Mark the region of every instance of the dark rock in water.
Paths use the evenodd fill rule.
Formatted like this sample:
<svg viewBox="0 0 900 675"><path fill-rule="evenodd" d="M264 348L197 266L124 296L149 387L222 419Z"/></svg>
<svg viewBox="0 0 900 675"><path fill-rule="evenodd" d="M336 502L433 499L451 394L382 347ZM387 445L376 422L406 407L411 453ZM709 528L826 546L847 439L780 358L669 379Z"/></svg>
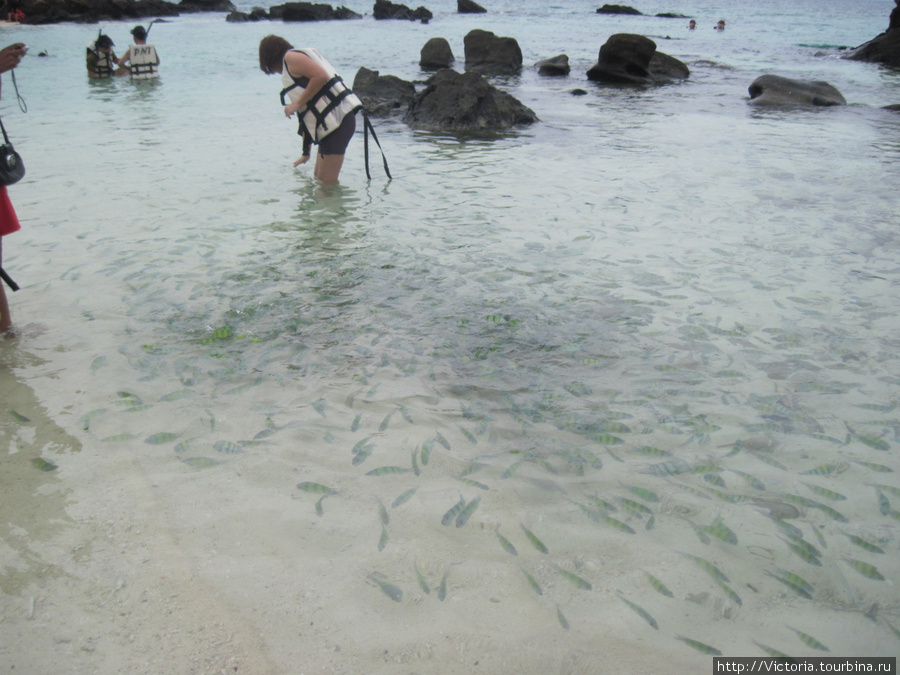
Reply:
<svg viewBox="0 0 900 675"><path fill-rule="evenodd" d="M546 76L568 76L570 72L569 60L567 55L563 54L551 58L542 60L535 64L538 69L539 75Z"/></svg>
<svg viewBox="0 0 900 675"><path fill-rule="evenodd" d="M226 17L226 21L233 22L240 22L255 21L268 20L269 16L265 9L258 7L254 7L249 13L241 12L236 10L229 13Z"/></svg>
<svg viewBox="0 0 900 675"><path fill-rule="evenodd" d="M226 22L248 22L252 20L249 13L241 12L236 10L229 13L226 17Z"/></svg>
<svg viewBox="0 0 900 675"><path fill-rule="evenodd" d="M883 106L883 109L892 110L890 111L900 112L900 104L890 104L892 105Z"/></svg>
<svg viewBox="0 0 900 675"><path fill-rule="evenodd" d="M65 22L96 23L101 21L122 20L150 17L176 16L182 11L196 11L187 6L178 5L162 0L94 0L82 3L65 0L30 0L23 6L27 16L20 23L35 25L51 24ZM228 1L227 7L221 10L217 9L208 11L230 11L236 8Z"/></svg>
<svg viewBox="0 0 900 675"><path fill-rule="evenodd" d="M176 6L180 13L226 12L230 12L237 8L229 0L182 0ZM141 0L135 4L143 5L145 0Z"/></svg>
<svg viewBox="0 0 900 675"><path fill-rule="evenodd" d="M588 70L587 77L592 81L614 84L646 84L665 83L689 77L690 72L687 66L675 58L656 51L656 43L644 36L633 34L615 34L600 48L598 62Z"/></svg>
<svg viewBox="0 0 900 675"><path fill-rule="evenodd" d="M352 89L362 101L366 112L372 117L384 117L397 112L404 111L412 101L416 94L414 85L395 76L389 75L382 76L376 71L361 67L354 78Z"/></svg>
<svg viewBox="0 0 900 675"><path fill-rule="evenodd" d="M429 80L425 89L418 93L410 105L404 120L412 126L442 131L461 132L502 131L515 126L530 124L539 121L535 113L512 96L492 86L483 76L476 72L460 73L449 68L438 72Z"/></svg>
<svg viewBox="0 0 900 675"><path fill-rule="evenodd" d="M853 50L843 58L854 60L877 63L900 68L900 28L894 28L876 37Z"/></svg>
<svg viewBox="0 0 900 675"><path fill-rule="evenodd" d="M378 20L392 19L418 20L425 24L433 18L433 14L423 6L418 7L415 11L404 5L392 3L388 0L375 0L373 11L374 18Z"/></svg>
<svg viewBox="0 0 900 675"><path fill-rule="evenodd" d="M522 52L516 40L510 37L498 37L492 32L476 29L469 32L464 38L465 66L467 71L474 71L487 75L505 75L518 73L521 69L523 61Z"/></svg>
<svg viewBox="0 0 900 675"><path fill-rule="evenodd" d="M775 75L767 74L756 79L749 87L750 103L756 105L801 105L824 106L846 105L846 101L839 91L831 85L823 81L801 81Z"/></svg>
<svg viewBox="0 0 900 675"><path fill-rule="evenodd" d="M605 14L616 14L639 15L643 15L643 13L636 9L628 6L606 4L596 10L596 13Z"/></svg>
<svg viewBox="0 0 900 675"><path fill-rule="evenodd" d="M472 0L457 0L457 13L486 13L487 10Z"/></svg>
<svg viewBox="0 0 900 675"><path fill-rule="evenodd" d="M420 52L420 66L423 70L434 71L450 67L455 59L448 41L445 38L438 37L429 39Z"/></svg>
<svg viewBox="0 0 900 675"><path fill-rule="evenodd" d="M690 18L689 16L677 13L667 12L662 13L657 13L655 16L658 18L676 18L681 19Z"/></svg>
<svg viewBox="0 0 900 675"><path fill-rule="evenodd" d="M574 96L582 96L587 95L588 91L578 88L571 90L569 93Z"/></svg>
<svg viewBox="0 0 900 675"><path fill-rule="evenodd" d="M360 15L344 7L335 8L327 4L303 2L291 2L271 7L269 13L269 18L290 22L306 22L332 20L355 19L363 18Z"/></svg>

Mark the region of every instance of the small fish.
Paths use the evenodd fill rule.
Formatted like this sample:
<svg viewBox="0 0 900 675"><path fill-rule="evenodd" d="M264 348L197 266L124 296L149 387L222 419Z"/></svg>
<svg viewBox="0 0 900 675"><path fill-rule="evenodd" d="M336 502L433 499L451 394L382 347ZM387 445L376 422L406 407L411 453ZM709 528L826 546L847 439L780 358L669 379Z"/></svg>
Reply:
<svg viewBox="0 0 900 675"><path fill-rule="evenodd" d="M864 435L854 434L857 440L879 451L886 451L890 450L890 445L880 437L869 435Z"/></svg>
<svg viewBox="0 0 900 675"><path fill-rule="evenodd" d="M636 534L636 532L627 524L619 520L603 514L597 514L598 519L611 526L623 532L631 534Z"/></svg>
<svg viewBox="0 0 900 675"><path fill-rule="evenodd" d="M716 583L730 599L738 605L742 607L742 601L739 595L729 586L721 581L717 580L716 579Z"/></svg>
<svg viewBox="0 0 900 675"><path fill-rule="evenodd" d="M389 540L388 532L386 528L383 524L380 538L378 544L378 550L381 551L385 548Z"/></svg>
<svg viewBox="0 0 900 675"><path fill-rule="evenodd" d="M437 596L440 601L442 601L446 598L447 590L447 584L449 573L449 566L445 571L442 577L441 583L440 583Z"/></svg>
<svg viewBox="0 0 900 675"><path fill-rule="evenodd" d="M651 574L645 571L645 574L652 587L658 592L663 595L670 598L674 597L672 591L667 588L660 580Z"/></svg>
<svg viewBox="0 0 900 675"><path fill-rule="evenodd" d="M522 572L529 584L535 592L539 595L543 595L543 591L541 587L535 579L524 568L520 568Z"/></svg>
<svg viewBox="0 0 900 675"><path fill-rule="evenodd" d="M514 463L505 469L501 474L501 479L506 479L510 478L515 475L521 467L525 464L525 460L519 460Z"/></svg>
<svg viewBox="0 0 900 675"><path fill-rule="evenodd" d="M29 423L31 420L27 417L19 413L13 409L10 409L10 415L17 421L21 423Z"/></svg>
<svg viewBox="0 0 900 675"><path fill-rule="evenodd" d="M391 505L392 508L397 508L408 501L414 494L419 488L415 487L407 490L402 493L395 499Z"/></svg>
<svg viewBox="0 0 900 675"><path fill-rule="evenodd" d="M358 413L354 418L350 428L351 432L356 432L359 428L361 423L362 417L362 413Z"/></svg>
<svg viewBox="0 0 900 675"><path fill-rule="evenodd" d="M888 515L891 510L891 506L889 501L882 491L876 488L876 490L879 506L879 510L882 515Z"/></svg>
<svg viewBox="0 0 900 675"><path fill-rule="evenodd" d="M693 561L711 576L715 580L729 583L730 579L717 567L712 563L701 557L686 553L680 552L681 555Z"/></svg>
<svg viewBox="0 0 900 675"><path fill-rule="evenodd" d="M31 464L40 471L48 472L58 469L57 465L42 458L36 457L31 460Z"/></svg>
<svg viewBox="0 0 900 675"><path fill-rule="evenodd" d="M850 558L844 558L844 560L858 571L862 575L870 579L877 580L885 580L885 579L876 567L866 562Z"/></svg>
<svg viewBox="0 0 900 675"><path fill-rule="evenodd" d="M203 457L192 457L181 460L185 463L194 468L208 468L221 463L221 461L215 459Z"/></svg>
<svg viewBox="0 0 900 675"><path fill-rule="evenodd" d="M438 432L436 432L435 440L447 450L450 451L451 447L450 443Z"/></svg>
<svg viewBox="0 0 900 675"><path fill-rule="evenodd" d="M503 549L512 555L517 556L517 551L513 544L497 531L496 535L499 542Z"/></svg>
<svg viewBox="0 0 900 675"><path fill-rule="evenodd" d="M739 476L746 481L749 485L755 489L762 491L766 491L766 486L764 482L751 474L745 472L732 469L731 471Z"/></svg>
<svg viewBox="0 0 900 675"><path fill-rule="evenodd" d="M321 396L320 398L310 403L314 410L323 417L327 416L325 411L326 403L325 399Z"/></svg>
<svg viewBox="0 0 900 675"><path fill-rule="evenodd" d="M607 445L618 445L624 443L622 439L607 433L600 433L589 437L596 442L600 444Z"/></svg>
<svg viewBox="0 0 900 675"><path fill-rule="evenodd" d="M324 495L317 500L315 505L315 509L317 516L321 516L324 514L323 501L328 495Z"/></svg>
<svg viewBox="0 0 900 675"><path fill-rule="evenodd" d="M173 441L178 438L179 434L175 434L170 432L160 432L147 437L144 442L153 445L168 443Z"/></svg>
<svg viewBox="0 0 900 675"><path fill-rule="evenodd" d="M481 499L480 497L476 497L467 504L459 513L456 518L456 527L460 527L464 525L478 507Z"/></svg>
<svg viewBox="0 0 900 675"><path fill-rule="evenodd" d="M396 411L396 409L388 413L383 419L379 426L379 431L382 432L386 431L389 425L391 419L393 415Z"/></svg>
<svg viewBox="0 0 900 675"><path fill-rule="evenodd" d="M852 460L857 464L858 464L872 471L882 473L886 473L893 472L892 468L879 464L865 461L857 460Z"/></svg>
<svg viewBox="0 0 900 675"><path fill-rule="evenodd" d="M711 646L701 642L679 635L676 638L698 651L705 654L712 655L721 656L722 652L719 650Z"/></svg>
<svg viewBox="0 0 900 675"><path fill-rule="evenodd" d="M725 525L721 518L717 518L711 525L702 527L705 532L729 544L736 545L738 541L736 534L729 528Z"/></svg>
<svg viewBox="0 0 900 675"><path fill-rule="evenodd" d="M821 566L821 562L819 558L821 554L816 548L804 540L793 538L787 539L781 538L789 547L796 554L803 560L809 564L817 566Z"/></svg>
<svg viewBox="0 0 900 675"><path fill-rule="evenodd" d="M414 563L414 568L419 586L424 593L430 594L430 589L424 576L419 569L416 563Z"/></svg>
<svg viewBox="0 0 900 675"><path fill-rule="evenodd" d="M658 623L652 615L640 606L624 597L621 593L618 593L618 597L640 616L653 628L658 630Z"/></svg>
<svg viewBox="0 0 900 675"><path fill-rule="evenodd" d="M796 629L788 626L793 632L795 632L802 642L811 648L821 651L829 652L829 648L811 636Z"/></svg>
<svg viewBox="0 0 900 675"><path fill-rule="evenodd" d="M869 552L879 554L883 554L886 552L879 547L857 536L848 534L845 533L853 544Z"/></svg>
<svg viewBox="0 0 900 675"><path fill-rule="evenodd" d="M398 466L382 466L367 472L366 475L373 476L393 475L410 472L412 469Z"/></svg>
<svg viewBox="0 0 900 675"><path fill-rule="evenodd" d="M212 445L214 449L219 452L229 454L236 454L242 452L242 448L237 444L230 441L224 440L222 441L218 441Z"/></svg>
<svg viewBox="0 0 900 675"><path fill-rule="evenodd" d="M833 463L819 466L813 469L801 473L801 475L808 475L829 476L841 473L847 470L848 466L846 463Z"/></svg>
<svg viewBox="0 0 900 675"><path fill-rule="evenodd" d="M434 439L430 439L423 442L420 455L422 464L423 466L427 465L430 459L430 455L432 451L434 443Z"/></svg>
<svg viewBox="0 0 900 675"><path fill-rule="evenodd" d="M703 476L704 481L721 488L725 489L727 486L722 477L717 473L704 473Z"/></svg>
<svg viewBox="0 0 900 675"><path fill-rule="evenodd" d="M671 452L666 451L653 447L647 446L643 446L639 448L635 448L635 451L644 454L651 456L663 457L668 456L672 456ZM663 465L668 463L663 462ZM660 465L654 465L657 466L662 466Z"/></svg>
<svg viewBox="0 0 900 675"><path fill-rule="evenodd" d="M558 604L557 605L557 617L559 622L563 629L568 630L570 629L570 625L567 619L562 612Z"/></svg>
<svg viewBox="0 0 900 675"><path fill-rule="evenodd" d="M592 585L587 581L581 577L559 566L554 564L554 568L566 579L582 590L592 590Z"/></svg>
<svg viewBox="0 0 900 675"><path fill-rule="evenodd" d="M463 483L472 487L486 491L490 489L487 485L469 478L463 477L457 477L457 480Z"/></svg>
<svg viewBox="0 0 900 675"><path fill-rule="evenodd" d="M123 442L134 439L134 435L126 433L109 436L102 439L103 442L112 442L114 443L119 442Z"/></svg>
<svg viewBox="0 0 900 675"><path fill-rule="evenodd" d="M828 499L836 501L842 501L846 500L846 497L840 493L809 483L803 482L803 485L813 492Z"/></svg>
<svg viewBox="0 0 900 675"><path fill-rule="evenodd" d="M798 594L810 600L814 592L814 587L799 576L776 567L776 573L765 571L766 574L776 579Z"/></svg>
<svg viewBox="0 0 900 675"><path fill-rule="evenodd" d="M762 644L754 641L754 645L755 644L767 654L770 656L778 658L786 658L790 659L793 658L784 653L772 648Z"/></svg>
<svg viewBox="0 0 900 675"><path fill-rule="evenodd" d="M444 514L441 523L445 526L449 526L451 522L453 522L466 505L465 499L460 495L460 500Z"/></svg>
<svg viewBox="0 0 900 675"><path fill-rule="evenodd" d="M337 494L338 491L318 483L305 481L297 484L297 488L304 492L316 494L323 494L330 495Z"/></svg>
<svg viewBox="0 0 900 675"><path fill-rule="evenodd" d="M546 554L549 552L547 548L539 538L535 535L527 528L522 524L520 522L520 527L524 532L526 536L533 546L540 552Z"/></svg>
<svg viewBox="0 0 900 675"><path fill-rule="evenodd" d="M79 422L83 430L87 431L89 428L91 420L107 412L107 409L103 408L99 409L96 409L87 413L83 415L79 418Z"/></svg>
<svg viewBox="0 0 900 675"><path fill-rule="evenodd" d="M702 527L689 520L685 519L692 528L700 541L704 544L707 545L711 543L711 539L707 535Z"/></svg>
<svg viewBox="0 0 900 675"><path fill-rule="evenodd" d="M401 406L400 411L402 416L409 424L414 424L414 421L410 411L406 406Z"/></svg>
<svg viewBox="0 0 900 675"><path fill-rule="evenodd" d="M652 515L653 513L649 508L644 505L629 499L621 497L618 500L623 509L630 513L639 517L643 517L645 515Z"/></svg>
<svg viewBox="0 0 900 675"><path fill-rule="evenodd" d="M369 575L369 578L389 597L394 601L399 602L402 600L402 591L399 587L379 579L373 575Z"/></svg>
<svg viewBox="0 0 900 675"><path fill-rule="evenodd" d="M390 517L386 509L383 504L379 501L378 505L379 515L379 519L383 526L388 526L390 519Z"/></svg>

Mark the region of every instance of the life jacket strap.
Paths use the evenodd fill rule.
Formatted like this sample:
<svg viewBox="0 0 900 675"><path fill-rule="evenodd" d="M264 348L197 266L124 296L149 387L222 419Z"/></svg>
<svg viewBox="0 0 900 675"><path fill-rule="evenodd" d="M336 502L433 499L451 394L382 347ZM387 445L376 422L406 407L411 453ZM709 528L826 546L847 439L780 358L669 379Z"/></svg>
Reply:
<svg viewBox="0 0 900 675"><path fill-rule="evenodd" d="M386 157L378 139L373 126L365 110L361 109L364 122L364 144L365 166L367 179L371 180L369 165L369 156L368 135L370 131L374 140L382 154L383 163L386 174L389 180L393 180L389 169Z"/></svg>

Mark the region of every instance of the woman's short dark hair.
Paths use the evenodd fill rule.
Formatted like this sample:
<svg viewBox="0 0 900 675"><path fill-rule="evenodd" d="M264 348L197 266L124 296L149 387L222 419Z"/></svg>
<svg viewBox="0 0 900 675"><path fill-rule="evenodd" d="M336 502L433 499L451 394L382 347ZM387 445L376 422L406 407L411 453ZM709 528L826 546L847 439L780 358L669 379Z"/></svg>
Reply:
<svg viewBox="0 0 900 675"><path fill-rule="evenodd" d="M275 35L270 35L263 38L260 43L259 50L259 64L262 71L267 74L271 74L279 72L282 66L283 60L287 51L291 50L294 47L283 38Z"/></svg>

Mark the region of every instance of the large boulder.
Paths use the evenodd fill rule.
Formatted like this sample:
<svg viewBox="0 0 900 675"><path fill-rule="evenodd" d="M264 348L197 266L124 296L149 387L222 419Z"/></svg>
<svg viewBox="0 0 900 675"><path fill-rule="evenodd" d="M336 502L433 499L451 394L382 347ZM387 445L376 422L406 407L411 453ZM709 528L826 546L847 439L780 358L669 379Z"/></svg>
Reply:
<svg viewBox="0 0 900 675"><path fill-rule="evenodd" d="M420 66L423 70L430 71L434 71L451 67L455 59L449 43L445 38L440 37L430 38L423 47L420 53Z"/></svg>
<svg viewBox="0 0 900 675"><path fill-rule="evenodd" d="M335 8L328 4L304 2L291 2L271 7L269 13L269 18L290 22L306 22L332 20L355 19L363 18L360 15L344 7Z"/></svg>
<svg viewBox="0 0 900 675"><path fill-rule="evenodd" d="M593 81L614 84L648 84L663 83L689 78L690 72L687 66L673 57L656 51L656 45L654 41L642 35L621 33L612 35L600 49L597 63L588 70L587 77Z"/></svg>
<svg viewBox="0 0 900 675"><path fill-rule="evenodd" d="M98 22L166 16L178 16L181 6L163 0L94 0L86 1L70 0L30 0L24 5L25 17L21 23L36 25L51 24L65 22L94 23ZM229 4L228 11L233 10L234 6Z"/></svg>
<svg viewBox="0 0 900 675"><path fill-rule="evenodd" d="M389 75L382 76L379 72L361 66L355 77L352 89L361 100L367 113L374 117L384 117L405 110L414 98L416 93L414 85L395 76Z"/></svg>
<svg viewBox="0 0 900 675"><path fill-rule="evenodd" d="M522 52L516 40L510 37L498 37L494 33L478 29L474 29L464 37L465 67L467 71L473 71L486 75L505 75L518 73L521 69L523 61Z"/></svg>
<svg viewBox="0 0 900 675"><path fill-rule="evenodd" d="M457 0L457 13L486 13L487 10L472 0Z"/></svg>
<svg viewBox="0 0 900 675"><path fill-rule="evenodd" d="M374 18L378 20L391 19L417 20L426 23L433 18L433 14L425 7L421 6L414 10L404 5L392 3L388 0L375 0L373 11Z"/></svg>
<svg viewBox="0 0 900 675"><path fill-rule="evenodd" d="M636 9L629 6L606 4L596 10L596 13L605 14L616 14L639 15L643 15L643 13Z"/></svg>
<svg viewBox="0 0 900 675"><path fill-rule="evenodd" d="M843 58L854 60L877 63L900 68L900 28L894 28L876 37L851 51Z"/></svg>
<svg viewBox="0 0 900 675"><path fill-rule="evenodd" d="M749 87L750 103L756 105L791 106L825 106L846 105L846 100L836 88L824 81L801 81L775 75L767 74L756 79Z"/></svg>
<svg viewBox="0 0 900 675"><path fill-rule="evenodd" d="M233 11L236 7L228 0L181 0L177 6L178 11L182 13L228 12ZM140 0L139 4L143 4L144 0Z"/></svg>
<svg viewBox="0 0 900 675"><path fill-rule="evenodd" d="M569 60L567 55L563 54L557 56L539 61L534 65L538 70L539 75L546 76L568 76L570 72Z"/></svg>
<svg viewBox="0 0 900 675"><path fill-rule="evenodd" d="M503 131L515 126L531 124L539 120L535 113L509 94L494 87L478 72L460 73L450 69L444 69L432 76L424 90L418 93L409 108L404 119L411 126L441 131L460 132Z"/></svg>

